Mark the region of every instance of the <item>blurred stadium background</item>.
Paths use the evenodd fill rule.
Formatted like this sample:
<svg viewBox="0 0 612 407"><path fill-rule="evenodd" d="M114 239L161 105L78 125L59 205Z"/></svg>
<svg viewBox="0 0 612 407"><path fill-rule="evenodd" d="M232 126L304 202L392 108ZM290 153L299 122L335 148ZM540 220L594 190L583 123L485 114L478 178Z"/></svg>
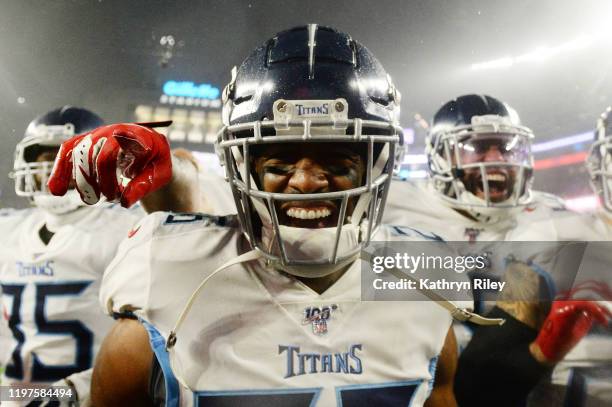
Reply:
<svg viewBox="0 0 612 407"><path fill-rule="evenodd" d="M426 177L423 149L428 121L437 108L447 100L464 93L488 93L511 104L535 134L536 188L561 195L576 209L590 209L594 204L583 164L597 116L612 102L612 42L612 1L527 0L503 1L462 0L384 0L373 2L340 0L333 2L316 0L188 1L100 0L44 1L4 1L0 6L0 127L2 134L0 173L8 174L12 167L14 147L31 118L56 106L72 104L95 110L109 122L126 121L175 120L167 134L173 146L195 150L213 171L215 166L212 142L221 123L220 92L230 77L229 71L254 47L276 31L307 22L329 25L348 32L371 49L389 70L402 94L402 122L410 145L400 176L415 179ZM22 207L28 204L14 195L12 182L6 177L0 178L0 207Z"/></svg>

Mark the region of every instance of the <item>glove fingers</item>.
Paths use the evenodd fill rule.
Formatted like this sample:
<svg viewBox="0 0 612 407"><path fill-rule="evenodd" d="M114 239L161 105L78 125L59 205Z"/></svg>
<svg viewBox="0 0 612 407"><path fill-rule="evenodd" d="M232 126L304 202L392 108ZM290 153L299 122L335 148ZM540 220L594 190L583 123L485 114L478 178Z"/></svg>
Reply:
<svg viewBox="0 0 612 407"><path fill-rule="evenodd" d="M93 156L93 152L99 151L99 144L94 145L92 134L87 134L80 142L75 145L73 152L74 177L76 182L76 186L82 200L91 206L99 201L100 191L97 182L97 173L95 165L95 159L98 158Z"/></svg>
<svg viewBox="0 0 612 407"><path fill-rule="evenodd" d="M135 178L130 181L123 191L120 200L122 206L129 207L146 195L151 191L152 187L151 181L154 176L154 167L151 163L139 173Z"/></svg>
<svg viewBox="0 0 612 407"><path fill-rule="evenodd" d="M607 325L607 319L612 317L612 315L608 309L599 305L594 301L579 301L577 304L577 308L591 317L591 319L594 319L598 322L603 325Z"/></svg>
<svg viewBox="0 0 612 407"><path fill-rule="evenodd" d="M597 310L598 311L593 314L596 320L602 325L607 325L609 321L612 317L612 315L608 309L604 307L597 305Z"/></svg>
<svg viewBox="0 0 612 407"><path fill-rule="evenodd" d="M52 172L47 184L50 192L54 195L61 196L66 193L73 177L73 146L80 141L84 136L80 135L72 138L62 144L55 160Z"/></svg>
<svg viewBox="0 0 612 407"><path fill-rule="evenodd" d="M132 134L127 135L121 134L115 134L114 137L121 149L120 158L117 164L122 174L129 178L134 178L148 163L151 157L151 149L144 147L147 145L145 141L138 140L139 136Z"/></svg>
<svg viewBox="0 0 612 407"><path fill-rule="evenodd" d="M97 170L97 179L100 191L109 201L116 201L121 187L119 178L120 172L117 168L118 155L120 148L117 142L111 137L103 137L96 144L98 147L98 152L94 157L95 166Z"/></svg>
<svg viewBox="0 0 612 407"><path fill-rule="evenodd" d="M124 189L121 198L121 203L123 207L128 207L148 194L157 190L167 184L172 179L172 169L170 154L162 156L155 162L151 161Z"/></svg>

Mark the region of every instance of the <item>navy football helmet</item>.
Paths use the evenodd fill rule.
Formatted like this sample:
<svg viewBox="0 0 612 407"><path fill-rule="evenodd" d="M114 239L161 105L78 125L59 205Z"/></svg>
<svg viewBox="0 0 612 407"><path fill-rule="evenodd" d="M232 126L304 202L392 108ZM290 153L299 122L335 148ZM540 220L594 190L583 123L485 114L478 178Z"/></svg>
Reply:
<svg viewBox="0 0 612 407"><path fill-rule="evenodd" d="M224 126L219 134L217 148L225 165L227 178L231 185L243 230L251 245L275 265L292 274L313 277L326 274L356 258L362 246L369 241L372 233L380 225L384 205L393 169L396 146L403 134L398 124L400 94L382 66L370 51L346 34L327 27L310 24L279 33L259 47L237 68L233 68L231 81L223 90L223 110ZM298 194L269 193L261 190L255 180L252 162L253 150L273 144L322 143L349 143L364 154L366 166L365 177L359 187L337 192ZM340 203L337 227L312 229L315 234L307 238L306 228L291 228L279 224L277 211L279 203L296 200L303 201L335 200ZM302 247L310 239L322 241L328 232L330 244L306 255L294 252L291 248ZM357 202L351 215L347 213L348 200Z"/></svg>
<svg viewBox="0 0 612 407"><path fill-rule="evenodd" d="M86 109L69 106L64 106L53 110L35 118L28 125L23 138L16 146L13 171L9 176L15 180L15 190L17 195L31 198L40 195L46 195L51 196L46 185L52 169L54 161L37 161L39 154L45 150L59 148L62 142L75 135L84 133L103 125L103 120L92 112Z"/></svg>
<svg viewBox="0 0 612 407"><path fill-rule="evenodd" d="M595 139L589 151L586 162L587 168L589 172L592 187L594 191L598 196L603 207L608 211L612 211L612 156L611 152L612 146L612 107L608 107L605 112L603 112L598 120L595 132Z"/></svg>
<svg viewBox="0 0 612 407"><path fill-rule="evenodd" d="M521 125L518 115L511 107L497 99L486 95L471 94L458 97L443 105L434 116L426 144L429 169L434 186L444 199L450 202L453 206L486 215L498 208L508 208L521 206L530 203L532 199L531 189L533 174L533 156L531 150L533 134L530 129Z"/></svg>

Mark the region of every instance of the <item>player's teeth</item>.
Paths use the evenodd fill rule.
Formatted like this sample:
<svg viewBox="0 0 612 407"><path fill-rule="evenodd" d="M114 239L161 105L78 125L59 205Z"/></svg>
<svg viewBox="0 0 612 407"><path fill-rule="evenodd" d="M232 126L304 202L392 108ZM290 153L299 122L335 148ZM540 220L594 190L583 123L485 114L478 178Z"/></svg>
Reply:
<svg viewBox="0 0 612 407"><path fill-rule="evenodd" d="M500 174L491 174L487 176L488 180L493 181L505 181L505 176Z"/></svg>
<svg viewBox="0 0 612 407"><path fill-rule="evenodd" d="M311 210L291 208L286 211L287 216L300 219L316 219L326 217L332 213L329 209L325 208L318 210Z"/></svg>

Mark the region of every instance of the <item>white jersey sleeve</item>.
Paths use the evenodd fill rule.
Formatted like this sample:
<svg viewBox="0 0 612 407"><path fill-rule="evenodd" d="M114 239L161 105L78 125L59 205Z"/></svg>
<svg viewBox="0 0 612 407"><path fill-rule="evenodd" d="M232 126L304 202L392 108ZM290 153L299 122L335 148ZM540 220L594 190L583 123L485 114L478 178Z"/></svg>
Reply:
<svg viewBox="0 0 612 407"><path fill-rule="evenodd" d="M121 244L114 259L105 271L100 294L101 305L110 314L132 313L147 320L151 317L151 313L166 312L177 313L183 306L187 299L184 293L190 293L205 275L211 272L236 253L237 228L229 226L236 223L235 217L220 217L196 213L185 213L155 212L144 218ZM233 249L233 253L226 258L222 252ZM157 293L165 292L161 295L156 295L152 287L157 287Z"/></svg>

